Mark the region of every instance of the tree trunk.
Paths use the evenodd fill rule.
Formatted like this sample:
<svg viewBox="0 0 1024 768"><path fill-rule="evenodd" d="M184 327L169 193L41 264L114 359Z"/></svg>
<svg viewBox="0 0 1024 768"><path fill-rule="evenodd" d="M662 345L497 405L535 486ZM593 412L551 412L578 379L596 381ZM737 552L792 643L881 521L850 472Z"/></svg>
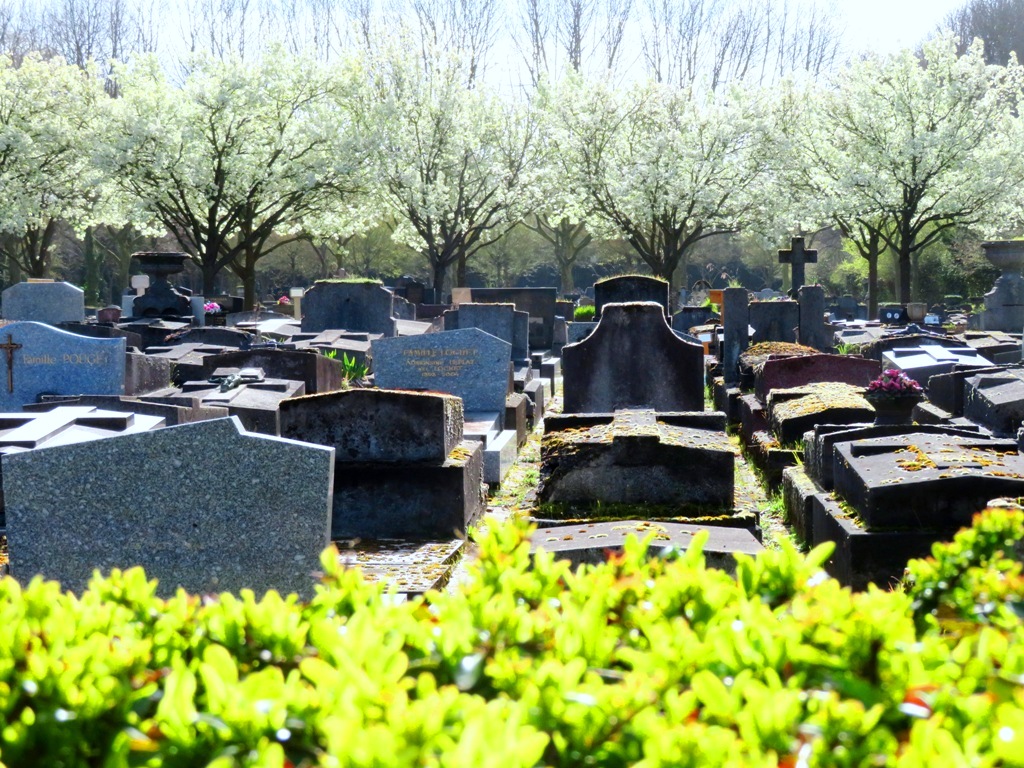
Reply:
<svg viewBox="0 0 1024 768"><path fill-rule="evenodd" d="M433 287L435 296L434 301L439 304L445 302L445 283L447 275L447 267L442 260L436 260L432 259Z"/></svg>
<svg viewBox="0 0 1024 768"><path fill-rule="evenodd" d="M218 271L215 259L209 258L201 261L201 268L203 280L203 295L206 297L216 295L216 279Z"/></svg>
<svg viewBox="0 0 1024 768"><path fill-rule="evenodd" d="M84 284L85 301L87 305L96 305L100 302L101 280L101 268L103 260L96 246L92 227L88 227L85 232L83 244L83 255L85 271Z"/></svg>
<svg viewBox="0 0 1024 768"><path fill-rule="evenodd" d="M562 261L559 265L561 292L563 296L567 295L575 291L573 271L573 264Z"/></svg>
<svg viewBox="0 0 1024 768"><path fill-rule="evenodd" d="M905 305L912 300L911 283L911 253L908 245L901 243L899 254L898 268L898 299L901 304Z"/></svg>
<svg viewBox="0 0 1024 768"><path fill-rule="evenodd" d="M871 255L865 257L868 262L868 276L867 317L870 321L878 318L878 255L877 251Z"/></svg>

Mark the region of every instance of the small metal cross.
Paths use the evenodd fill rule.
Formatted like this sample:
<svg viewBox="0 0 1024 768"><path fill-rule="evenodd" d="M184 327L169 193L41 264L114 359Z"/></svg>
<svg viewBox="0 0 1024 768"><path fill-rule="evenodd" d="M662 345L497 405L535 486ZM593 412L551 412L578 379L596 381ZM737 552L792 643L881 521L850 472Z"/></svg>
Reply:
<svg viewBox="0 0 1024 768"><path fill-rule="evenodd" d="M12 393L14 391L13 372L14 353L16 349L21 349L23 345L15 343L11 334L7 333L7 343L0 344L0 350L6 351L8 372L8 391Z"/></svg>

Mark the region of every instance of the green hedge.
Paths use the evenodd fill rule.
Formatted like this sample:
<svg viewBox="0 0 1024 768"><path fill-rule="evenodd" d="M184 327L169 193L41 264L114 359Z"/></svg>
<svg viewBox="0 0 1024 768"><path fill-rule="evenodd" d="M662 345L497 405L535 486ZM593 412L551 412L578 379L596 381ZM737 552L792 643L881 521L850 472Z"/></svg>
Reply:
<svg viewBox="0 0 1024 768"><path fill-rule="evenodd" d="M951 545L936 546L934 560L916 562L906 591L852 593L822 575L825 547L804 556L788 549L739 560L736 578L705 568L698 545L679 557L647 559L639 543L604 565L572 571L543 554L531 564L524 530L506 525L481 538L470 581L456 593L395 605L325 553L325 584L308 605L274 595L156 598L142 571L114 572L77 599L38 579L22 590L11 578L0 583L0 762L8 766L501 766L883 766L1024 765L1024 636L1020 615L1024 591L1020 564L1006 556L1024 535L1024 515L1018 510L989 510Z"/></svg>

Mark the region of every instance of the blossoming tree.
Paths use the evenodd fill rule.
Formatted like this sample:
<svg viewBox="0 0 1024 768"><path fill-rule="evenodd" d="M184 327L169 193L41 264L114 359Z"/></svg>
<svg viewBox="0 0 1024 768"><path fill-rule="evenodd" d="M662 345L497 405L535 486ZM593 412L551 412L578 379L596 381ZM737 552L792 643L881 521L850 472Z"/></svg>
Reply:
<svg viewBox="0 0 1024 768"><path fill-rule="evenodd" d="M255 267L258 260L289 239L285 236L271 243L272 234L297 236L303 220L350 201L362 187L366 155L348 108L351 72L343 67L328 68L309 60L280 54L266 56L257 63L196 58L181 88L174 86L151 57L121 74L122 98L115 104L105 162L113 178L129 193L141 201L146 211L174 234L202 268L204 291L213 292L215 279L222 268L229 267L243 280L247 307L255 301Z"/></svg>
<svg viewBox="0 0 1024 768"><path fill-rule="evenodd" d="M107 99L100 79L91 73L56 58L45 60L35 55L27 55L16 68L9 57L0 57L0 235L0 249L7 260L32 277L45 277L50 267L51 251L62 220L74 228L84 229L95 218L101 198L102 175L90 161L103 106Z"/></svg>
<svg viewBox="0 0 1024 768"><path fill-rule="evenodd" d="M768 200L761 194L769 172L770 143L766 109L757 93L734 88L724 95L695 96L688 90L655 84L633 89L614 89L605 83L569 77L550 93L549 103L560 124L555 133L558 155L567 183L581 191L592 224L600 236L623 236L657 276L673 281L677 268L685 268L687 250L695 243L710 236L737 231L742 225L760 219Z"/></svg>
<svg viewBox="0 0 1024 768"><path fill-rule="evenodd" d="M464 285L467 261L482 247L497 240L532 209L537 188L533 180L539 166L540 152L536 114L527 106L495 97L478 81L469 86L469 65L455 53L433 53L427 60L403 48L400 42L392 41L368 59L372 84L365 94L365 126L374 148L375 186L387 213L397 221L393 237L422 252L430 265L435 290L445 291L449 285L449 268L456 266L455 284Z"/></svg>
<svg viewBox="0 0 1024 768"><path fill-rule="evenodd" d="M909 50L887 57L870 56L841 70L832 86L807 88L790 105L796 107L782 124L790 143L788 174L802 186L808 215L838 224L870 262L877 261L878 245L892 249L899 259L898 299L903 303L911 300L912 260L951 227L981 224L997 230L1024 178L1021 121L1017 114L1024 74L1015 61L1006 66L986 65L980 41L958 58L955 39L941 36L924 44L922 59Z"/></svg>

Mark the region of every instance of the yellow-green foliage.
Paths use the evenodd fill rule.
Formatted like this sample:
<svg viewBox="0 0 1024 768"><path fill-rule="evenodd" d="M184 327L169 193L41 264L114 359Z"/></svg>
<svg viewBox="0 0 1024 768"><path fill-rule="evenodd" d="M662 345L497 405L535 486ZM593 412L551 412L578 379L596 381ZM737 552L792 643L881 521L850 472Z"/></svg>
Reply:
<svg viewBox="0 0 1024 768"><path fill-rule="evenodd" d="M0 585L0 763L9 766L501 766L958 766L1024 765L1024 633L1016 613L1022 599L1021 569L1003 554L1024 531L1024 515L1015 510L987 513L965 540L936 548L934 562L914 564L915 584L906 592L851 593L821 574L825 548L803 556L790 547L739 560L736 578L705 568L698 542L679 558L647 559L639 543L604 565L573 571L544 553L531 562L523 529L498 525L479 542L480 558L463 590L396 605L325 553L326 583L308 605L275 595L158 600L139 569L96 580L80 599L38 580L23 589L7 578Z"/></svg>

